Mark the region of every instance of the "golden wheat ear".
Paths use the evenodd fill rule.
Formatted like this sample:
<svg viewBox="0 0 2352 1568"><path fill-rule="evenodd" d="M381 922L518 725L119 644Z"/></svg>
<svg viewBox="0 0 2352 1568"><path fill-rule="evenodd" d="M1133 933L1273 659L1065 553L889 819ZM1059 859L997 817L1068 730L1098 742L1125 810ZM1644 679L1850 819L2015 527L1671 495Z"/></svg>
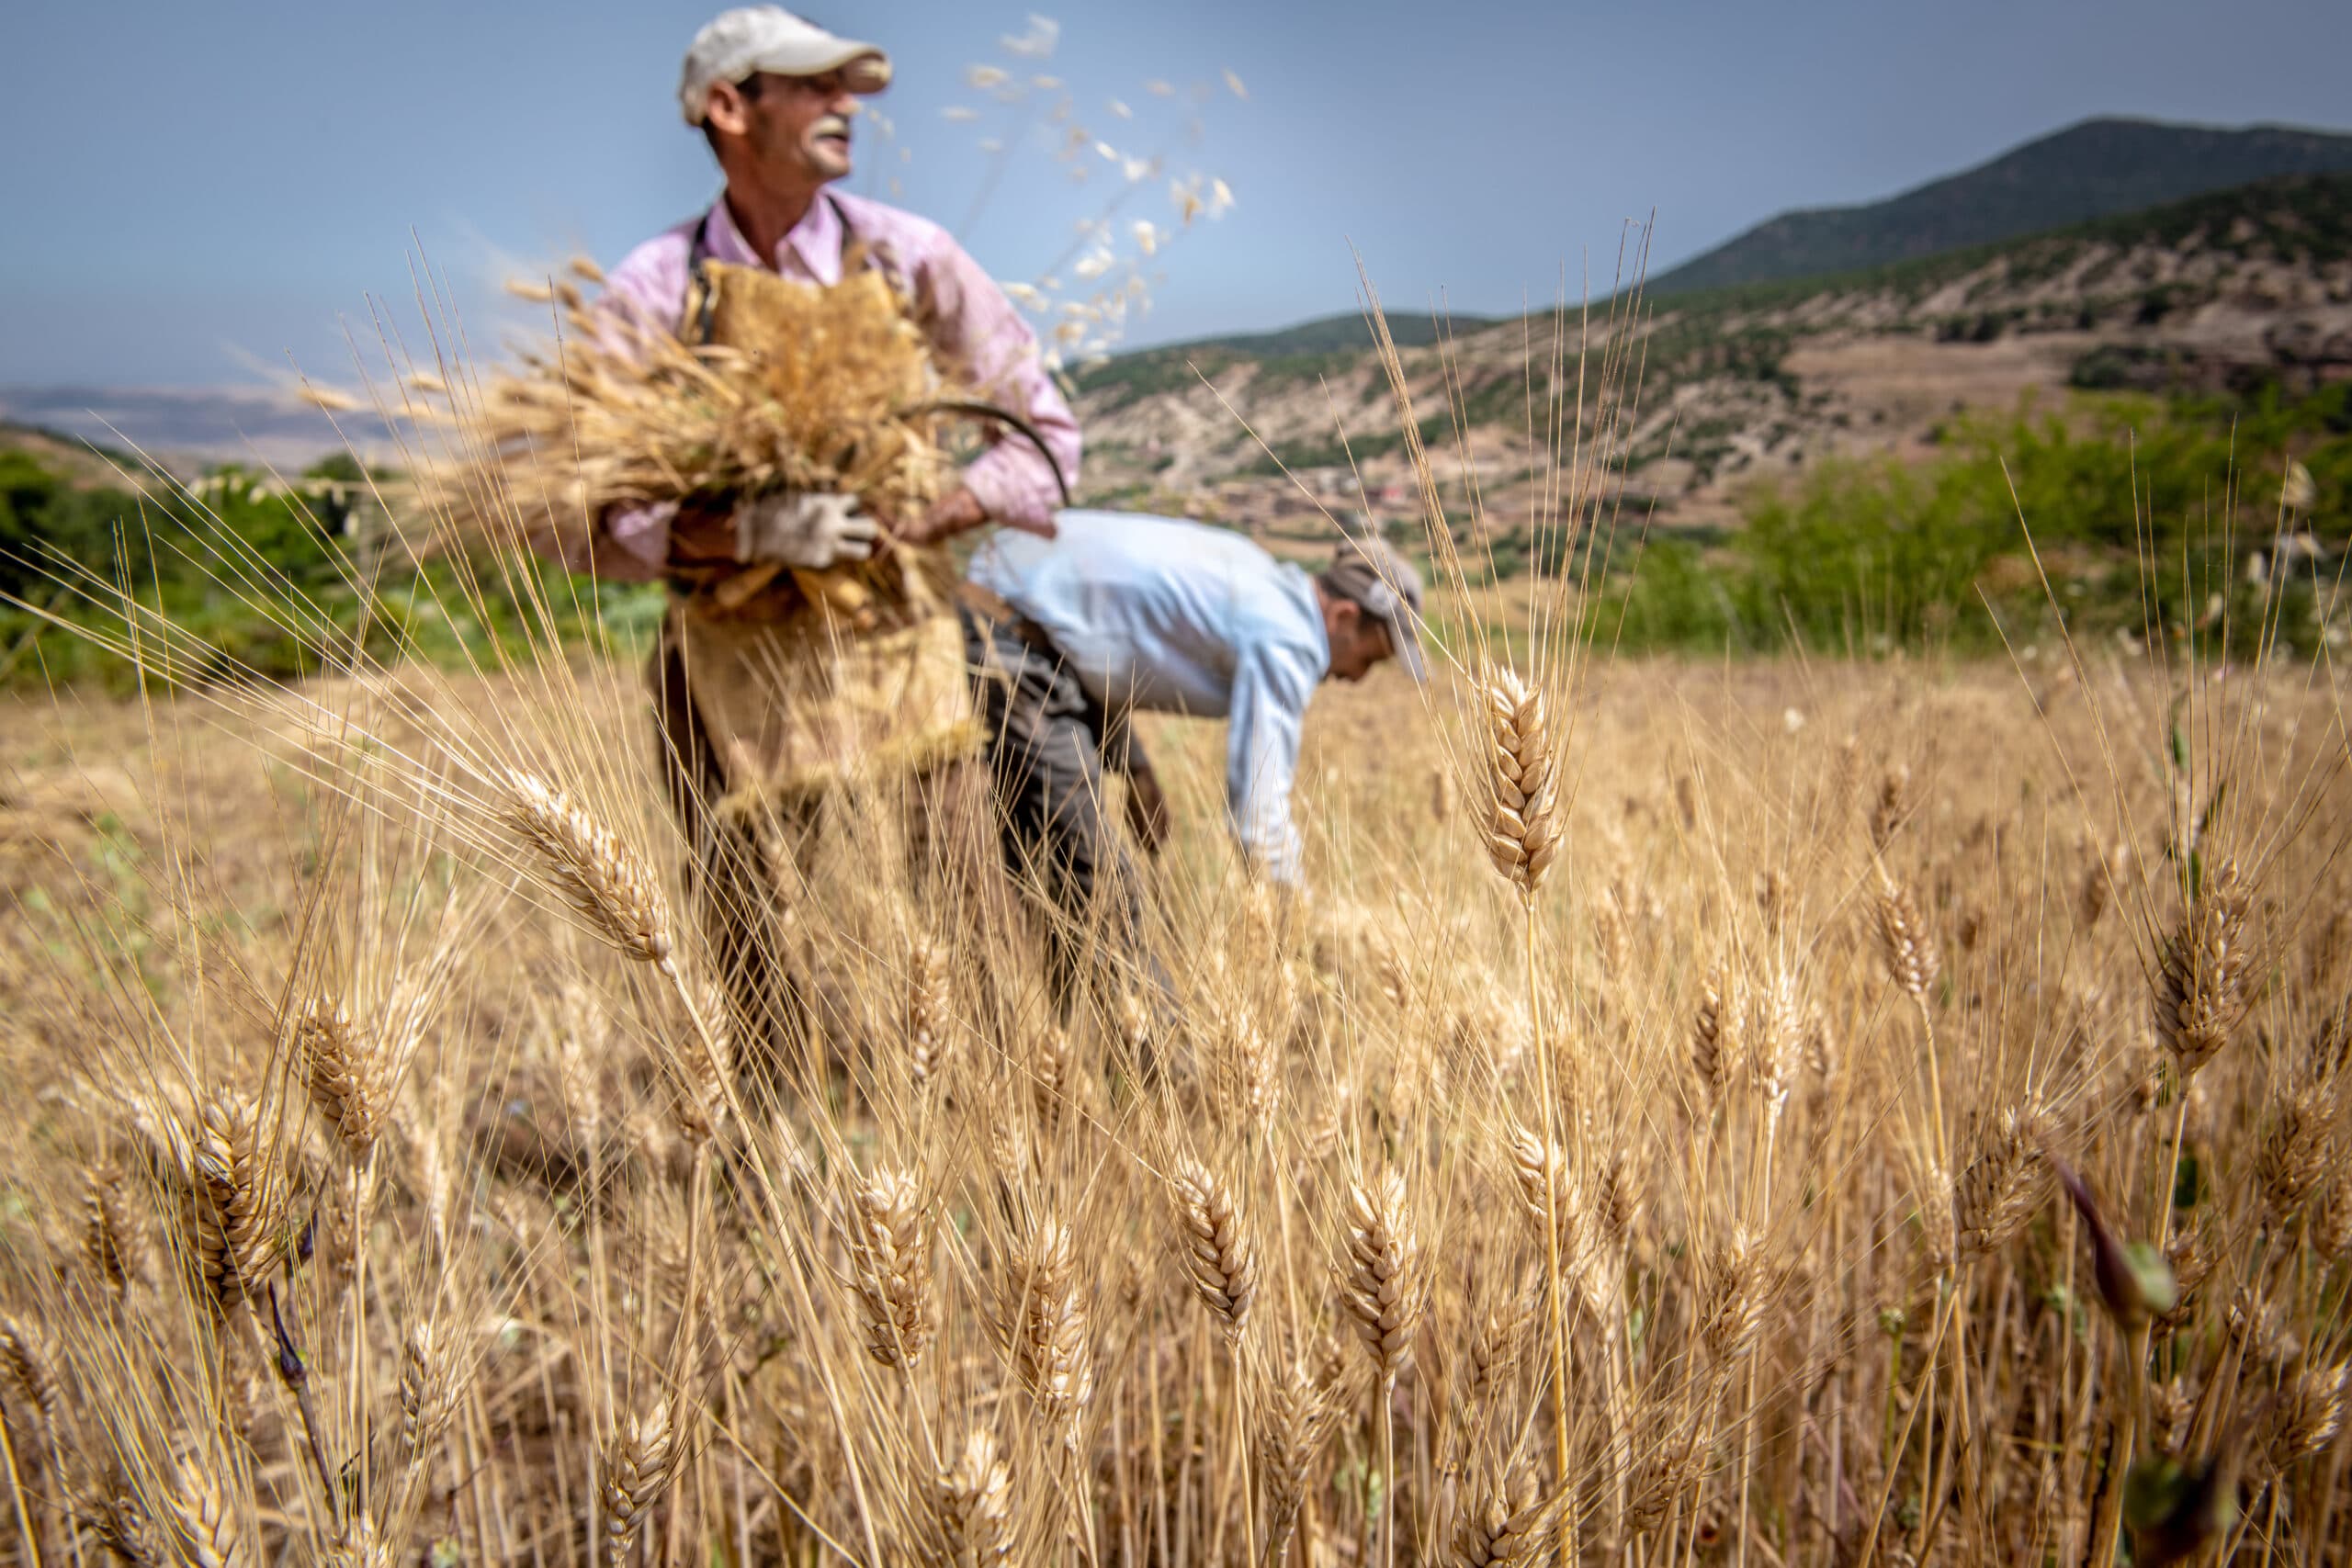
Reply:
<svg viewBox="0 0 2352 1568"><path fill-rule="evenodd" d="M673 951L670 911L654 871L602 823L537 774L510 769L503 779L508 795L500 812L511 831L537 856L540 873L602 939L628 958L653 964L666 963Z"/></svg>
<svg viewBox="0 0 2352 1568"><path fill-rule="evenodd" d="M926 1542L926 1568L977 1568L1011 1562L1013 1544L1011 1516L1012 1478L993 1434L983 1428L971 1431L953 1464L937 1473L931 1491L933 1539Z"/></svg>
<svg viewBox="0 0 2352 1568"><path fill-rule="evenodd" d="M604 1515L607 1560L616 1568L624 1568L646 1520L670 1486L678 1456L668 1399L657 1398L648 1408L630 1414L605 1446L599 1464L598 1500Z"/></svg>
<svg viewBox="0 0 2352 1568"><path fill-rule="evenodd" d="M356 1161L364 1160L391 1114L394 1060L390 1047L376 1032L355 1020L341 1002L322 998L313 1000L297 1019L294 1032L298 1054L312 1101Z"/></svg>
<svg viewBox="0 0 2352 1568"><path fill-rule="evenodd" d="M1453 1562L1461 1568L1528 1568L1553 1556L1561 1497L1546 1496L1533 1473L1521 1469L1503 1483L1484 1489L1464 1506L1454 1530Z"/></svg>
<svg viewBox="0 0 2352 1568"><path fill-rule="evenodd" d="M1042 1425L1066 1448L1074 1449L1079 1441L1080 1424L1093 1393L1095 1372L1087 1307L1079 1284L1076 1247L1069 1227L1050 1217L1040 1220L1013 1254L1005 1285L1014 1371L1030 1394Z"/></svg>
<svg viewBox="0 0 2352 1568"><path fill-rule="evenodd" d="M1256 1246L1235 1189L1196 1160L1186 1158L1170 1179L1179 1228L1179 1253L1187 1280L1198 1300L1222 1325L1228 1342L1237 1341L1247 1325L1257 1288Z"/></svg>
<svg viewBox="0 0 2352 1568"><path fill-rule="evenodd" d="M1555 761L1544 693L1506 666L1489 666L1474 687L1485 731L1485 772L1481 829L1484 846L1496 871L1532 901L1560 850L1555 786Z"/></svg>
<svg viewBox="0 0 2352 1568"><path fill-rule="evenodd" d="M1287 1562L1289 1547L1317 1466L1321 1463L1344 1411L1337 1377L1321 1379L1309 1367L1293 1361L1275 1375L1259 1370L1251 1374L1259 1393L1252 1403L1256 1423L1252 1449L1266 1505L1267 1561L1278 1564Z"/></svg>
<svg viewBox="0 0 2352 1568"><path fill-rule="evenodd" d="M2254 968L2251 924L2255 889L2233 858L2209 871L2187 900L2187 908L2162 953L2156 971L2155 1022L2160 1043L2173 1056L2184 1076L2193 1076L2227 1044L2243 1015L2245 992Z"/></svg>
<svg viewBox="0 0 2352 1568"><path fill-rule="evenodd" d="M912 1371L921 1360L936 1327L932 1269L933 1222L915 1179L909 1171L878 1168L856 1192L848 1225L858 1300L865 1317L867 1349L880 1365Z"/></svg>
<svg viewBox="0 0 2352 1568"><path fill-rule="evenodd" d="M1874 908L1879 947L1885 970L1895 985L1917 1001L1924 1003L1941 972L1938 949L1909 891L1891 878L1882 877Z"/></svg>
<svg viewBox="0 0 2352 1568"><path fill-rule="evenodd" d="M2041 1146L2048 1129L2048 1117L2038 1100L2005 1110L1984 1128L1977 1149L1957 1181L1954 1201L1957 1244L1962 1260L1995 1254L2013 1241L2041 1206L2048 1194L2050 1172Z"/></svg>
<svg viewBox="0 0 2352 1568"><path fill-rule="evenodd" d="M1407 1360L1421 1320L1425 1292L1421 1244L1402 1174L1391 1168L1367 1184L1352 1185L1348 1195L1346 1254L1341 1274L1341 1300L1384 1388L1392 1385Z"/></svg>

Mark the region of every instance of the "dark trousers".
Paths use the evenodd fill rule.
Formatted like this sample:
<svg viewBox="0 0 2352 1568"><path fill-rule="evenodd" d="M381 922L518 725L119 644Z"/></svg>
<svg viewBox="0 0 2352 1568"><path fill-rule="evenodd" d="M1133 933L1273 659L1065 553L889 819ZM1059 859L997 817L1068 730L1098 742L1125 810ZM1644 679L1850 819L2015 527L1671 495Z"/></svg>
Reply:
<svg viewBox="0 0 2352 1568"><path fill-rule="evenodd" d="M1139 875L1105 809L1104 774L1143 765L1140 749L1125 723L1091 696L1041 630L1019 619L986 617L960 606L980 719L986 727L1001 853L1007 871L1028 897L1044 927L1049 978L1057 1005L1066 1010L1082 976L1107 1007L1125 987L1139 987L1156 1002L1170 990L1165 974L1148 950Z"/></svg>

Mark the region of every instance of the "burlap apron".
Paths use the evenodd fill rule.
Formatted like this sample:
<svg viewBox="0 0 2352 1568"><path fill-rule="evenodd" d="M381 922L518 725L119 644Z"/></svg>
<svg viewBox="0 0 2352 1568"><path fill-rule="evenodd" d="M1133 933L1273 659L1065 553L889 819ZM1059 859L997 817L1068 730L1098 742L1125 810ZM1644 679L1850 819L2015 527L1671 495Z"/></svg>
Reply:
<svg viewBox="0 0 2352 1568"><path fill-rule="evenodd" d="M767 811L796 809L833 788L924 773L978 753L983 737L973 705L961 634L948 596L954 572L943 549L899 550L880 591L862 571L786 572L714 562L674 570L661 659L675 659L718 779L711 808L721 820L745 824ZM772 274L705 263L697 238L694 285L684 315L687 336L740 349L767 346L730 340L755 332L763 316L756 294ZM866 253L865 264L881 269L905 299L899 273L887 253Z"/></svg>
<svg viewBox="0 0 2352 1568"><path fill-rule="evenodd" d="M841 618L808 606L779 622L713 615L686 598L673 603L663 635L682 663L694 712L707 737L722 791L713 808L724 819L794 805L839 785L879 784L977 754L983 736L973 708L961 633L955 616L943 606L882 629L859 631Z"/></svg>

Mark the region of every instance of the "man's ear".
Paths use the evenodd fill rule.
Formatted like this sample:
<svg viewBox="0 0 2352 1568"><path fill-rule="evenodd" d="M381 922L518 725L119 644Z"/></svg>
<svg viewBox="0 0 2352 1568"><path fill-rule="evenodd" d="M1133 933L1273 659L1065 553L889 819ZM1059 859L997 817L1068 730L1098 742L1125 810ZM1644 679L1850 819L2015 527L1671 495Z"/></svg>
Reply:
<svg viewBox="0 0 2352 1568"><path fill-rule="evenodd" d="M717 82L710 86L706 103L705 123L711 130L740 136L748 127L748 106L738 85L729 82Z"/></svg>

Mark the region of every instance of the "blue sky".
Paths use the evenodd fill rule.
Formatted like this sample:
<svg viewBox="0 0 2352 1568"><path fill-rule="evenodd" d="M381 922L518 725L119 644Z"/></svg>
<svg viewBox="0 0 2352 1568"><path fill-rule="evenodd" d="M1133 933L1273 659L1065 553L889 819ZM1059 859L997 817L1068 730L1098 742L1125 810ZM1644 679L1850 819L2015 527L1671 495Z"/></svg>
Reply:
<svg viewBox="0 0 2352 1568"><path fill-rule="evenodd" d="M1153 310L1133 343L1273 326L1354 306L1353 243L1393 310L1509 310L1591 269L1605 286L1623 219L1657 211L1656 264L1668 265L1786 207L1867 200L1991 156L2010 144L2095 113L2227 122L2346 123L2352 8L2337 0L2075 4L1554 5L1101 0L1046 10L1061 26L1049 72L1066 81L1085 126L1120 146L1227 180L1238 205L1160 253ZM673 104L678 59L707 4L416 0L401 6L240 0L203 6L125 0L103 7L32 0L0 13L0 56L12 63L0 118L0 384L201 385L256 379L255 364L348 370L337 316L359 319L372 292L413 323L412 232L484 336L504 322L497 279L582 249L606 260L708 199L716 174ZM1006 125L945 119L949 106L991 107L964 81L970 64L1008 62L997 40L1027 28L1027 6L975 0L822 0L814 16L892 51L899 82L882 101L908 159L865 135L853 189L896 171L908 206L961 226L991 163L976 143ZM1115 170L1074 187L1035 135L1015 142L965 240L1000 277L1035 278L1105 205ZM1151 97L1147 81L1217 83L1232 70L1249 97L1217 90L1188 141L1183 101ZM1118 216L1169 219L1163 178Z"/></svg>

